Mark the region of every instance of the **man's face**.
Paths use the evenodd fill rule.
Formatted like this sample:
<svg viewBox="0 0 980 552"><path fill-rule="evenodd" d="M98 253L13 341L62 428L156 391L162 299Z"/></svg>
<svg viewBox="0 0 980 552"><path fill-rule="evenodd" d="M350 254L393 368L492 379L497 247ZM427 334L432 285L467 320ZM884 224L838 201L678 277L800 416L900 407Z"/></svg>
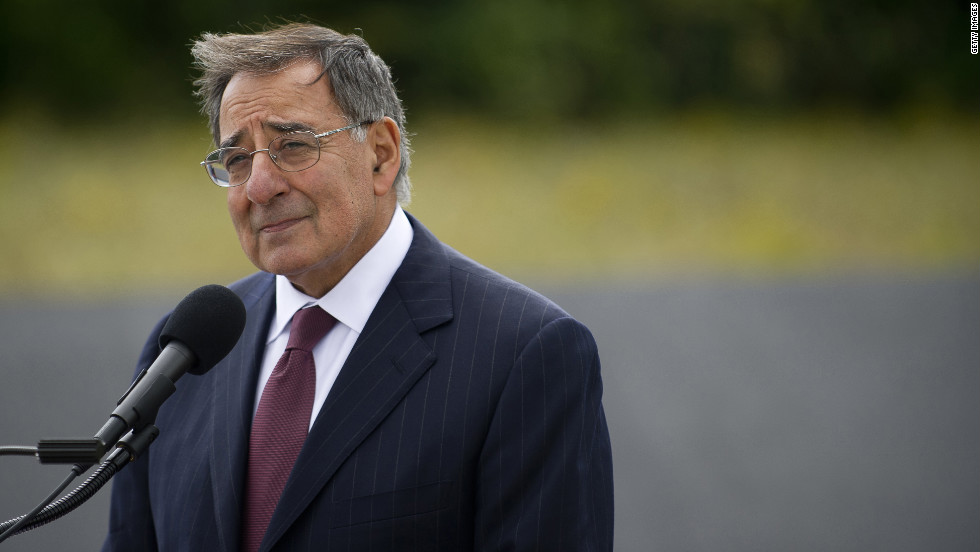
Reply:
<svg viewBox="0 0 980 552"><path fill-rule="evenodd" d="M356 142L346 130L321 140L320 159L312 168L297 172L285 172L275 165L266 152L254 154L251 175L245 184L228 190L228 208L244 252L259 269L286 276L297 288L316 298L329 291L384 233L396 204L395 193L391 186L394 176L390 168L391 157L397 157L397 129L383 121L366 127L370 136L363 142ZM240 146L251 151L268 147L270 141L289 130L309 130L320 133L349 125L334 102L326 77L314 83L321 70L314 62L301 62L273 75L236 74L225 89L221 103L219 131L221 146ZM388 143L393 140L395 150L391 150Z"/></svg>

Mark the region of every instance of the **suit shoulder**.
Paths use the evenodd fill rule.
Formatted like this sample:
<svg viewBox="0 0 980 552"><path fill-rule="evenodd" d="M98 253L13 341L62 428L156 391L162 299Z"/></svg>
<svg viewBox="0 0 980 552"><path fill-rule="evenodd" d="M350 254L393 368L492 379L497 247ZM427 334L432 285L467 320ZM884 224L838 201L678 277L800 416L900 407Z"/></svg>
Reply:
<svg viewBox="0 0 980 552"><path fill-rule="evenodd" d="M454 293L460 299L479 299L484 308L497 308L502 310L502 314L527 320L537 321L538 327L542 327L556 320L571 317L566 311L549 298L525 285L498 273L447 247Z"/></svg>

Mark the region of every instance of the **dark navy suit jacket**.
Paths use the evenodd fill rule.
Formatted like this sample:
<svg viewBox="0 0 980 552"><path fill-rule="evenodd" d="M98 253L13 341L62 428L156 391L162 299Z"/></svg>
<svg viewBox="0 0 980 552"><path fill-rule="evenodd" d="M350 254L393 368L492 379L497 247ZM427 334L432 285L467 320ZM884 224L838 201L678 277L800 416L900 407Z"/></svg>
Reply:
<svg viewBox="0 0 980 552"><path fill-rule="evenodd" d="M309 433L263 541L262 550L307 551L611 550L613 526L612 462L609 437L601 403L602 388L596 344L589 331L548 299L475 263L442 244L412 218L415 235L411 248L371 315ZM104 551L233 551L239 548L248 441L258 369L275 303L274 276L260 272L231 285L247 307L247 323L241 340L224 360L203 376L185 376L157 416L160 436L147 452L113 479L110 527ZM138 370L149 365L160 351L156 343L163 322L154 329L139 359Z"/></svg>

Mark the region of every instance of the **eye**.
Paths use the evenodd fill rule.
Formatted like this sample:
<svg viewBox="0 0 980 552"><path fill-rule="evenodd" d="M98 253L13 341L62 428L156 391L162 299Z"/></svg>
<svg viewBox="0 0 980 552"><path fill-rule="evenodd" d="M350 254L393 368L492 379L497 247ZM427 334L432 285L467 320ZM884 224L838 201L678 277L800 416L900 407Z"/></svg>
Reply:
<svg viewBox="0 0 980 552"><path fill-rule="evenodd" d="M277 165L288 171L298 171L309 167L318 160L319 152L317 140L313 134L305 131L285 134L276 139L270 145L270 153Z"/></svg>
<svg viewBox="0 0 980 552"><path fill-rule="evenodd" d="M279 149L284 152L295 151L310 148L310 144L301 140L293 138L288 138L281 141L279 145Z"/></svg>
<svg viewBox="0 0 980 552"><path fill-rule="evenodd" d="M281 136L270 145L270 149L287 154L298 152L304 152L316 148L317 143L315 138L311 133L305 132L295 132L286 134Z"/></svg>
<svg viewBox="0 0 980 552"><path fill-rule="evenodd" d="M249 162L250 156L239 150L229 152L227 156L222 157L222 163L230 170L240 167Z"/></svg>

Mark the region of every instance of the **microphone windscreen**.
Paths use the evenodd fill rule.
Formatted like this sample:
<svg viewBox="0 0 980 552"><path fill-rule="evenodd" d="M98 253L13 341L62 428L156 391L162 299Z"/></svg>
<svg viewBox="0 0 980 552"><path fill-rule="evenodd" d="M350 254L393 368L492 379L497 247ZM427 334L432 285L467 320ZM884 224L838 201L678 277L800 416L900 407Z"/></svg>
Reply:
<svg viewBox="0 0 980 552"><path fill-rule="evenodd" d="M172 340L178 341L189 347L198 360L188 372L198 375L205 373L227 355L239 340L246 322L246 311L241 299L229 289L223 286L211 284L203 286L191 292L179 303L165 324L159 338L159 344L161 349Z"/></svg>

